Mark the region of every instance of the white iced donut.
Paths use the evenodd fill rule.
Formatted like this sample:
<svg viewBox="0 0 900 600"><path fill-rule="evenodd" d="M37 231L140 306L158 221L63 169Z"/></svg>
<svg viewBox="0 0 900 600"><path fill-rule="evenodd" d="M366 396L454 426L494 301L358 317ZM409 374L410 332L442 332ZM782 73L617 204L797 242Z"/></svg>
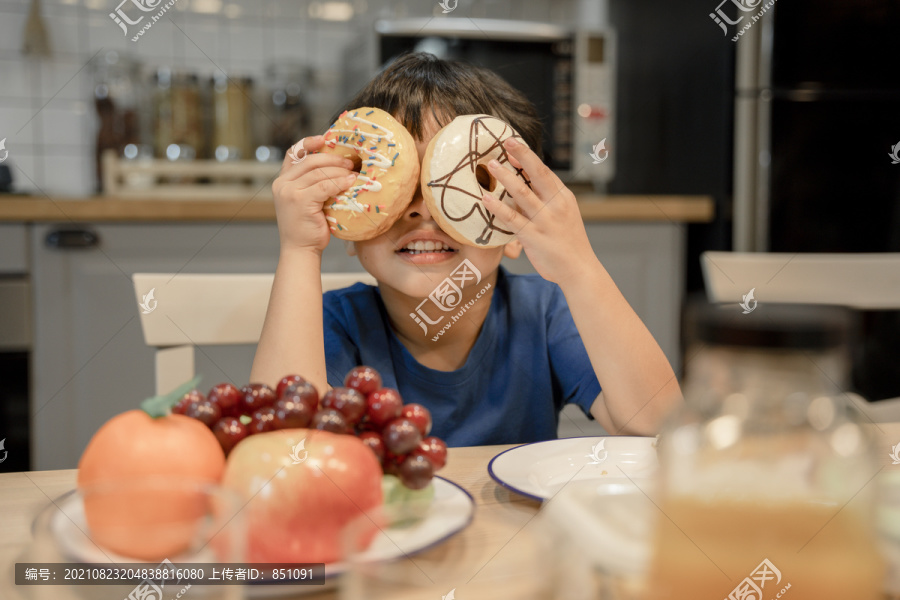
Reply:
<svg viewBox="0 0 900 600"><path fill-rule="evenodd" d="M514 238L514 234L494 222L494 216L483 206L482 197L485 191L509 205L514 207L514 202L503 185L489 174L487 163L492 159L498 160L504 168L517 174L522 181L530 183L522 169L517 169L510 164L502 142L512 136L525 145L524 140L511 126L499 119L488 115L463 115L457 117L435 135L427 147L421 169L421 187L424 199L430 213L444 231L460 243L486 248L504 245Z"/></svg>

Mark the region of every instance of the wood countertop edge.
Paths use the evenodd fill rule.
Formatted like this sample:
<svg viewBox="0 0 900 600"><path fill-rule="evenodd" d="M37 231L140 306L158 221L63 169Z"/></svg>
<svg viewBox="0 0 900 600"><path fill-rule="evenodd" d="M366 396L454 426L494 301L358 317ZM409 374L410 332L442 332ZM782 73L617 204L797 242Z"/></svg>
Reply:
<svg viewBox="0 0 900 600"><path fill-rule="evenodd" d="M0 197L0 222L200 222L204 221L275 222L275 210L271 199L241 201L191 200L164 199L156 200L122 200L100 197L78 199L72 198L55 200L25 196ZM583 218L587 222L617 221L699 223L712 221L714 214L714 205L711 196L672 196L632 195L626 196L580 196L579 205Z"/></svg>

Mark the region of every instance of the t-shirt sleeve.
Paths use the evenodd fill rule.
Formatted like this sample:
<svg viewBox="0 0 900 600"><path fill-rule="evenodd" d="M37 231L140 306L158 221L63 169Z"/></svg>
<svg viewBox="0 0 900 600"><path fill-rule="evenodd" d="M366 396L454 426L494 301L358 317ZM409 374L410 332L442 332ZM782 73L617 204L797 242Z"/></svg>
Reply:
<svg viewBox="0 0 900 600"><path fill-rule="evenodd" d="M563 404L572 403L578 405L589 418L593 419L589 410L602 390L597 379L586 350L561 290L557 286L548 305L547 322L547 339L554 386L559 404L557 408L561 409Z"/></svg>
<svg viewBox="0 0 900 600"><path fill-rule="evenodd" d="M335 298L326 293L323 297L323 326L327 381L333 387L342 386L345 374L359 364L359 351L349 332L353 329L339 303L335 305Z"/></svg>

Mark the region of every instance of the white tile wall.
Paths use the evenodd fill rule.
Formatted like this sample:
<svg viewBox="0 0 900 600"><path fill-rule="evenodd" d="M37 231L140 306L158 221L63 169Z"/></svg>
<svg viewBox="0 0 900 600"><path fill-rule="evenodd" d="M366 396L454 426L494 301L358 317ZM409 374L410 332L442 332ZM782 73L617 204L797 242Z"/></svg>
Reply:
<svg viewBox="0 0 900 600"><path fill-rule="evenodd" d="M92 98L93 74L88 62L99 52L114 50L132 55L142 61L150 73L158 65L182 66L207 76L221 69L239 76L252 75L261 82L264 66L272 61L289 59L312 65L316 70L316 87L309 92L313 124L326 121L340 102L341 67L345 48L371 27L375 18L443 16L436 0L180 0L135 43L108 16L121 0L43 0L43 17L54 55L49 59L23 58L20 52L30 0L0 0L0 139L5 138L17 190L60 196L82 196L94 193L94 142L96 119ZM572 0L458 0L456 16L515 18L570 24ZM350 4L354 14L350 22L333 22L310 18L329 2Z"/></svg>

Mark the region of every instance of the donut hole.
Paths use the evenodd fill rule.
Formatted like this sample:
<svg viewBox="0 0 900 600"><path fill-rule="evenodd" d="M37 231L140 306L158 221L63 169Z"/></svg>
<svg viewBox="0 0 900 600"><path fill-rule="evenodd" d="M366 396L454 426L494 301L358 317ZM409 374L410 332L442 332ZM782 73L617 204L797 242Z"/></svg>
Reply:
<svg viewBox="0 0 900 600"><path fill-rule="evenodd" d="M475 173L476 179L481 188L489 192L493 192L496 188L497 184L497 180L492 176L484 165L478 164L475 169Z"/></svg>
<svg viewBox="0 0 900 600"><path fill-rule="evenodd" d="M362 160L361 156L357 154L354 154L348 157L353 163L352 171L360 174L362 167Z"/></svg>

